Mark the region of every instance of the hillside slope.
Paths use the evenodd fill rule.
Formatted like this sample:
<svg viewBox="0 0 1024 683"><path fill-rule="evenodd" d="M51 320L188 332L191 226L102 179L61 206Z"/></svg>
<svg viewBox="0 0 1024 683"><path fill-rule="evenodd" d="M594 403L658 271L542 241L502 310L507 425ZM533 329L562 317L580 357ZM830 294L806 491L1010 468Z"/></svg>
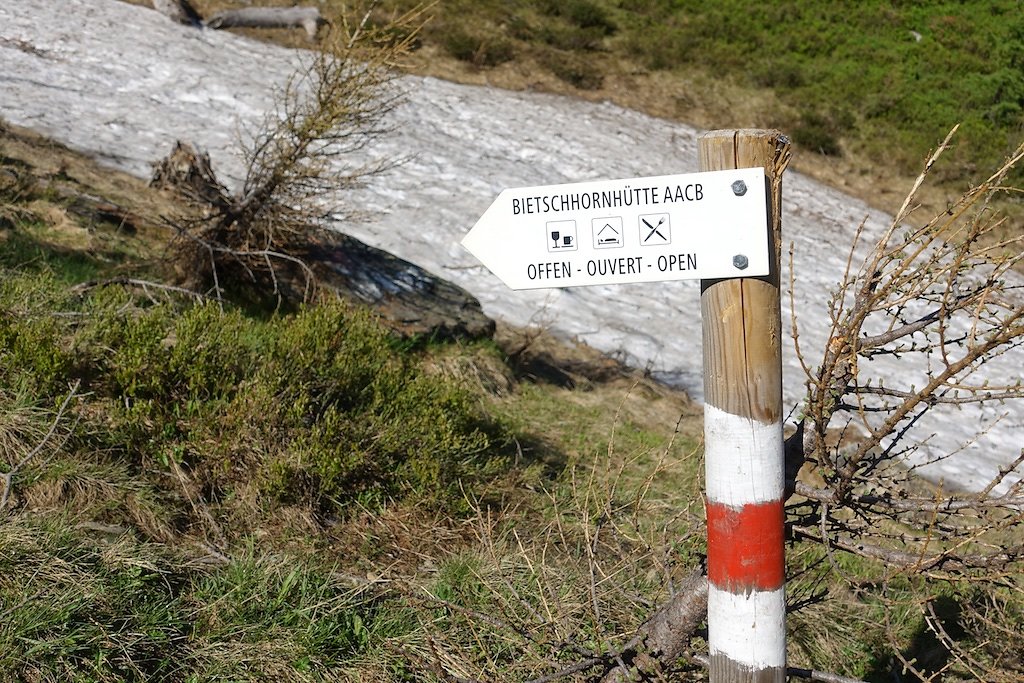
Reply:
<svg viewBox="0 0 1024 683"><path fill-rule="evenodd" d="M701 397L699 308L696 282L509 292L457 243L502 188L607 178L627 178L696 170L696 129L602 103L590 103L564 97L459 85L431 78L407 77L400 81L408 101L394 114L394 133L372 154L405 160L397 168L348 199L372 220L338 228L455 282L478 297L489 315L518 326L539 326L560 337L579 340ZM235 135L254 125L271 108L273 87L284 83L301 54L224 33L178 26L153 11L112 0L60 2L0 7L0 54L7 83L5 116L136 175L147 176L150 163L163 156L175 139L186 139L209 151L217 172L230 183L238 183L242 166L233 153ZM887 217L858 200L792 172L784 189L784 232L794 247L794 299L804 353L821 348L828 329L826 294L842 276L856 231L863 225L863 242L887 228ZM1008 415L956 458L943 460L926 471L936 479L944 477L966 486L979 486L1017 453L1016 433L1024 423L1024 410L1007 406ZM956 449L1002 414L988 408L956 420L924 420L915 426L921 442L936 432L923 458ZM805 381L792 344L785 345L785 403L797 406ZM904 359L883 358L860 371L882 378L909 372ZM991 367L992 376L1019 376L1019 350ZM145 41L122 41L121 35L144 37Z"/></svg>

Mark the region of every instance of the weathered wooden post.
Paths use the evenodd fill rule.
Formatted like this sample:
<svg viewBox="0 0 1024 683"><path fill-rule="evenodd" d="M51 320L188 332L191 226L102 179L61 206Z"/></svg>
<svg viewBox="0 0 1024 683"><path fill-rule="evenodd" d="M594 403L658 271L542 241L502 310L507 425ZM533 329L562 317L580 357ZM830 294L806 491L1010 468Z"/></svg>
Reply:
<svg viewBox="0 0 1024 683"><path fill-rule="evenodd" d="M722 130L705 133L699 140L699 162L701 172L764 166L766 188L748 187L740 180L733 184L735 194L767 191L770 271L765 277L701 280L705 405L705 440L708 540L710 682L715 683L784 682L786 669L784 569L784 471L782 410L780 278L781 175L789 159L789 141L777 131ZM747 259L743 244L735 244L734 264L741 269Z"/></svg>

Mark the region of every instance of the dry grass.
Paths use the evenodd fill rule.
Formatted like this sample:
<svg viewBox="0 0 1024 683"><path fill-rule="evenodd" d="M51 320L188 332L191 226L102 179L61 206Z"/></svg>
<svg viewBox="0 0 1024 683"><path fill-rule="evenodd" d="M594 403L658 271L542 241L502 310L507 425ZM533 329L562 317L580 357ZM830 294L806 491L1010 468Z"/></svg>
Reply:
<svg viewBox="0 0 1024 683"><path fill-rule="evenodd" d="M441 676L453 676L477 680L537 680L550 675L566 680L592 680L593 673L610 664L647 618L690 570L693 557L701 551L703 513L699 499L682 481L692 482L693 451L679 458L679 445L670 437L657 448L640 448L626 455L614 442L569 469L562 483L500 512L478 507L473 518L474 541L438 560L436 579L411 590L407 599L419 608L422 639L413 653L423 668ZM607 429L636 429L617 415Z"/></svg>

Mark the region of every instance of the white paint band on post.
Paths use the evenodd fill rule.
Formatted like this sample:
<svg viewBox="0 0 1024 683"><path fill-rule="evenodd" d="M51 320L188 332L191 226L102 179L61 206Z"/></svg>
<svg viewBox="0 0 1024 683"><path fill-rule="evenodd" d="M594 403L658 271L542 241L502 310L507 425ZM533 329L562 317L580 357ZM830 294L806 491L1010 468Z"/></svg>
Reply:
<svg viewBox="0 0 1024 683"><path fill-rule="evenodd" d="M747 504L777 501L784 488L784 465L780 459L760 457L760 453L780 453L784 443L782 423L765 424L751 418L730 414L706 402L704 412L706 494L709 501L739 507Z"/></svg>
<svg viewBox="0 0 1024 683"><path fill-rule="evenodd" d="M731 615L729 619L721 620L716 623L716 637L709 650L712 657L723 657L754 670L785 668L785 594L782 588L772 591L755 591L745 594L739 594L710 585L708 595L708 614Z"/></svg>

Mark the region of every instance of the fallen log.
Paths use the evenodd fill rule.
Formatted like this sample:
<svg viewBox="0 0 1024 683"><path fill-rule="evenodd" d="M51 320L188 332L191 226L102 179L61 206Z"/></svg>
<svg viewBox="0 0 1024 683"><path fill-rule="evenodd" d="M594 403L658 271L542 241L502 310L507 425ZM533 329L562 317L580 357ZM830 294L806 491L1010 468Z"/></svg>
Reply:
<svg viewBox="0 0 1024 683"><path fill-rule="evenodd" d="M227 10L214 14L205 21L205 26L212 29L243 28L259 28L263 29L284 28L304 28L310 40L315 39L320 27L328 23L321 15L319 9L314 7L271 8L259 7Z"/></svg>

